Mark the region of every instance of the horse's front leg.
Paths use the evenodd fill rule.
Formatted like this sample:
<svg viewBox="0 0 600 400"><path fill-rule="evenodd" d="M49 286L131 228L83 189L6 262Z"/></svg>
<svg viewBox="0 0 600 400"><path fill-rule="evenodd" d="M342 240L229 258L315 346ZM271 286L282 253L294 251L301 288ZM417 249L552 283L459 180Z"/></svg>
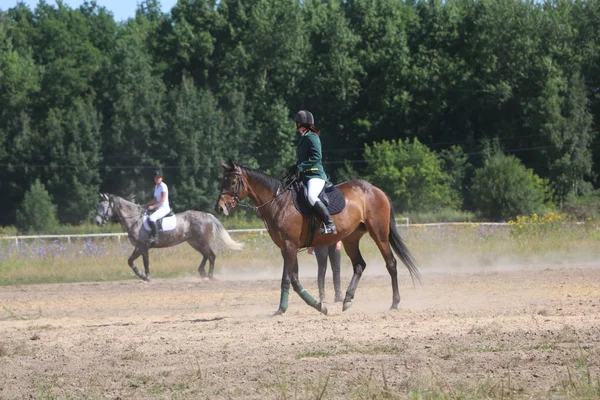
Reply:
<svg viewBox="0 0 600 400"><path fill-rule="evenodd" d="M288 306L289 294L290 280L289 273L289 269L285 261L285 255L284 257L284 263L282 275L280 301L278 310L273 314L274 316L281 315L287 311Z"/></svg>
<svg viewBox="0 0 600 400"><path fill-rule="evenodd" d="M128 264L136 275L141 279L144 281L148 281L149 279L143 274L139 270L134 264L134 261L144 252L138 247L136 247L133 252L130 256L128 260ZM148 271L146 268L146 272Z"/></svg>
<svg viewBox="0 0 600 400"><path fill-rule="evenodd" d="M290 244L282 249L282 254L284 261L284 265L282 277L281 292L279 309L275 313L275 315L281 315L287 310L288 306L289 291L290 283L294 289L307 304L315 308L322 313L327 314L327 309L324 304L314 299L314 298L301 284L298 277L298 271L297 248Z"/></svg>
<svg viewBox="0 0 600 400"><path fill-rule="evenodd" d="M142 252L142 255L145 272L147 281L150 281L151 277L150 279L149 259L149 252L146 248L146 250Z"/></svg>
<svg viewBox="0 0 600 400"><path fill-rule="evenodd" d="M291 275L291 283L294 289L307 304L313 307L322 313L327 315L328 311L326 306L324 302L318 302L301 284L299 280L298 273L298 266L297 253L298 252L294 251L294 256L295 260Z"/></svg>

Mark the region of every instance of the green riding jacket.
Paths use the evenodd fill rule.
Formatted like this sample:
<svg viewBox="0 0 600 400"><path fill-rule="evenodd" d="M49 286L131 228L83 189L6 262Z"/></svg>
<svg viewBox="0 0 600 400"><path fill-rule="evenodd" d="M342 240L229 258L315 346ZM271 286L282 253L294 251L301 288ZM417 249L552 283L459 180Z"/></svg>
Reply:
<svg viewBox="0 0 600 400"><path fill-rule="evenodd" d="M327 176L324 171L322 163L322 157L321 142L319 136L313 132L308 131L305 135L297 135L296 144L296 159L299 170L304 176L307 179L316 178L320 178L327 181Z"/></svg>

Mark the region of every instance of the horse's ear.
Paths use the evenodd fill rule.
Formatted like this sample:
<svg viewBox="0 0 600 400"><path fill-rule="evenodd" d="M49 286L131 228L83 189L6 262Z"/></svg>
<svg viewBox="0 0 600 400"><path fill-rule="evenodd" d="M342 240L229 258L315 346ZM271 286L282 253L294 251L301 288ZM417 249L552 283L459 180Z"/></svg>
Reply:
<svg viewBox="0 0 600 400"><path fill-rule="evenodd" d="M231 158L229 158L229 168L233 170L235 170L239 169L239 165L237 163L233 162Z"/></svg>
<svg viewBox="0 0 600 400"><path fill-rule="evenodd" d="M231 167L227 164L225 162L221 162L221 167L226 170L231 169Z"/></svg>
<svg viewBox="0 0 600 400"><path fill-rule="evenodd" d="M108 195L105 193L100 193L100 199L103 200L108 200Z"/></svg>

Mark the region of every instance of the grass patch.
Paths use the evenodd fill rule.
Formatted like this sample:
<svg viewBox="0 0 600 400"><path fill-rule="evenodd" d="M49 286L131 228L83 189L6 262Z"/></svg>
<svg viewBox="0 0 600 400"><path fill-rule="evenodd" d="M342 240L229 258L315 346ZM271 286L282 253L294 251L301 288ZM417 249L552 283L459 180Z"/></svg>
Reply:
<svg viewBox="0 0 600 400"><path fill-rule="evenodd" d="M0 343L0 357L4 357L9 355L8 345L4 343Z"/></svg>
<svg viewBox="0 0 600 400"><path fill-rule="evenodd" d="M319 358L330 357L334 356L334 354L330 352L323 350L316 350L312 351L301 353L296 356L296 359L313 358Z"/></svg>
<svg viewBox="0 0 600 400"><path fill-rule="evenodd" d="M548 344L544 344L546 345L533 345L526 348L526 349L530 350L545 351L551 351L555 350L560 349L560 347L556 345Z"/></svg>
<svg viewBox="0 0 600 400"><path fill-rule="evenodd" d="M567 378L564 380L562 393L569 399L596 399L600 398L600 377L592 375L589 365L589 361L586 355L582 355L572 363L567 364Z"/></svg>

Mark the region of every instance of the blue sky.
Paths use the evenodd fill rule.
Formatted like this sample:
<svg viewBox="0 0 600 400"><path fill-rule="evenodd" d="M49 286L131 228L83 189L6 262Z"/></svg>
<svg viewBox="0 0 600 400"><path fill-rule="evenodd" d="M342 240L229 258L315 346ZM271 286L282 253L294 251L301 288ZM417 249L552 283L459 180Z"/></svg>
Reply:
<svg viewBox="0 0 600 400"><path fill-rule="evenodd" d="M96 3L100 6L104 7L113 14L116 21L121 21L134 16L135 15L135 11L140 0L96 0ZM20 1L21 1L34 10L40 0L0 0L0 10L5 11L15 6ZM160 0L162 7L162 11L166 13L170 12L171 8L175 5L177 0ZM78 8L85 0L63 0L63 3L72 8ZM53 6L56 6L56 0L46 0L46 3Z"/></svg>

